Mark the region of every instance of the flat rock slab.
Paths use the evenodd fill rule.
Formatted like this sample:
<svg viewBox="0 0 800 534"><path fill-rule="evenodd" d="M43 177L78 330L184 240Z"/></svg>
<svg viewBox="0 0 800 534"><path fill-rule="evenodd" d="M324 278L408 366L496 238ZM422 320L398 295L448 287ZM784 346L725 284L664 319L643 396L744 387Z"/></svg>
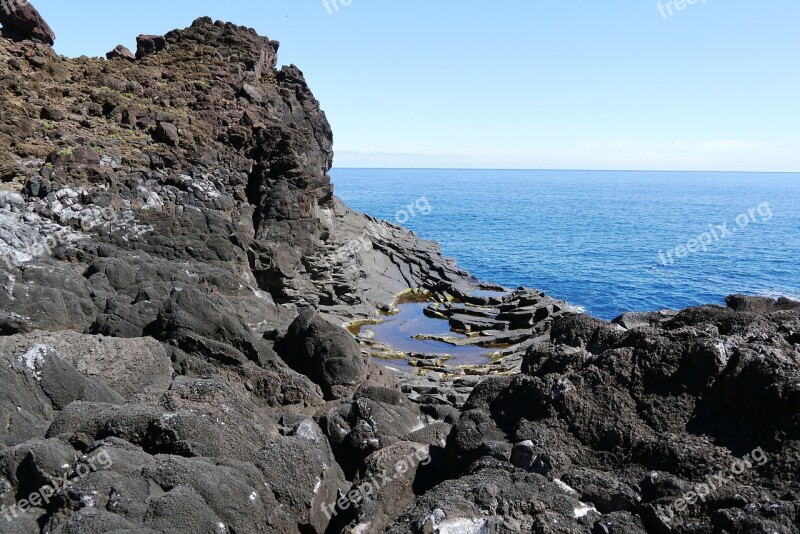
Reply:
<svg viewBox="0 0 800 534"><path fill-rule="evenodd" d="M158 396L170 387L173 372L170 359L162 345L152 338L112 338L100 335L86 335L71 331L53 332L38 331L31 333L4 337L0 337L0 348L14 355L24 354L31 346L42 345L52 348L84 375L99 378L123 397L128 398L134 395Z"/></svg>
<svg viewBox="0 0 800 534"><path fill-rule="evenodd" d="M449 320L451 325L454 329L468 331L497 330L504 331L509 329L509 322L505 321L500 321L488 318L479 318L471 315L459 314L454 314Z"/></svg>

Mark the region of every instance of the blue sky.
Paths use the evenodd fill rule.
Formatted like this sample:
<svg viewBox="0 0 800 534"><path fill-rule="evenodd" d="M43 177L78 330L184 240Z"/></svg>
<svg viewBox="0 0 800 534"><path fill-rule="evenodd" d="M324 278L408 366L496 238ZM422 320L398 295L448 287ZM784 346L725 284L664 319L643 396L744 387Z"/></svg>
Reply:
<svg viewBox="0 0 800 534"><path fill-rule="evenodd" d="M69 56L102 55L119 43L134 48L137 33L166 33L204 15L253 27L282 44L278 62L301 67L334 128L336 166L784 171L800 171L800 3L796 0L700 0L677 9L676 2L641 0L572 1L510 0L495 2L472 0L350 0L350 5L326 8L321 0L210 1L206 0L139 0L135 2L80 1L33 0L57 33L56 51Z"/></svg>

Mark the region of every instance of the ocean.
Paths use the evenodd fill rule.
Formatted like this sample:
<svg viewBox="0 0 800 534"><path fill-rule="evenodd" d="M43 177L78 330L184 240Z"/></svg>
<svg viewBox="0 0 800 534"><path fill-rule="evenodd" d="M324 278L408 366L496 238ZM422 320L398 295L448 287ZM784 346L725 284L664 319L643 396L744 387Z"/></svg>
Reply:
<svg viewBox="0 0 800 534"><path fill-rule="evenodd" d="M459 265L481 280L510 287L531 286L584 309L589 314L609 320L624 312L679 308L709 303L723 304L725 296L732 293L800 297L800 272L797 261L800 250L800 174L671 172L473 170L439 169L354 169L335 168L331 172L336 194L352 208L403 225L425 238L438 241L445 255L456 258Z"/></svg>

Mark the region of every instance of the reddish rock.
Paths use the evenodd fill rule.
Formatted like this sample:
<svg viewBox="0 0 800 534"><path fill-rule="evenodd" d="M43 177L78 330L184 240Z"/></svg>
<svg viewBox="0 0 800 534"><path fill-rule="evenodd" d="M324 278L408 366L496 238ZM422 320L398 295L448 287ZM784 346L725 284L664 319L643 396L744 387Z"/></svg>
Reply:
<svg viewBox="0 0 800 534"><path fill-rule="evenodd" d="M0 24L2 24L2 35L18 41L27 40L37 40L50 45L54 44L55 34L37 10L26 0L4 0L0 5Z"/></svg>
<svg viewBox="0 0 800 534"><path fill-rule="evenodd" d="M137 47L136 58L140 59L144 57L161 51L166 48L166 40L164 36L156 35L139 35L137 38Z"/></svg>
<svg viewBox="0 0 800 534"><path fill-rule="evenodd" d="M46 105L41 109L40 114L41 119L45 120L54 121L58 122L64 120L65 116L64 110L54 106L50 105Z"/></svg>
<svg viewBox="0 0 800 534"><path fill-rule="evenodd" d="M106 58L110 60L113 59L123 59L133 61L136 59L135 55L126 47L122 45L119 45L112 50L106 53Z"/></svg>
<svg viewBox="0 0 800 534"><path fill-rule="evenodd" d="M159 142L175 147L179 145L180 140L177 127L173 124L166 122L159 122L158 126L154 135L154 139Z"/></svg>

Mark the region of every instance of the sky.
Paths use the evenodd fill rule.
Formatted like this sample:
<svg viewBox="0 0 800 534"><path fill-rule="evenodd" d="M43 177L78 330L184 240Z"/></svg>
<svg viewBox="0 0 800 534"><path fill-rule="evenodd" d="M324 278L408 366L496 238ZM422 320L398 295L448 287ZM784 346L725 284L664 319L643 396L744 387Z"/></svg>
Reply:
<svg viewBox="0 0 800 534"><path fill-rule="evenodd" d="M498 0L325 0L250 0L138 0L134 2L32 0L57 34L56 51L67 56L100 56L120 43L134 50L136 34L162 34L205 16L253 27L260 33L281 42L279 64L299 65L334 128L335 167L402 167L752 171L800 172L800 3L796 0L652 0Z"/></svg>

